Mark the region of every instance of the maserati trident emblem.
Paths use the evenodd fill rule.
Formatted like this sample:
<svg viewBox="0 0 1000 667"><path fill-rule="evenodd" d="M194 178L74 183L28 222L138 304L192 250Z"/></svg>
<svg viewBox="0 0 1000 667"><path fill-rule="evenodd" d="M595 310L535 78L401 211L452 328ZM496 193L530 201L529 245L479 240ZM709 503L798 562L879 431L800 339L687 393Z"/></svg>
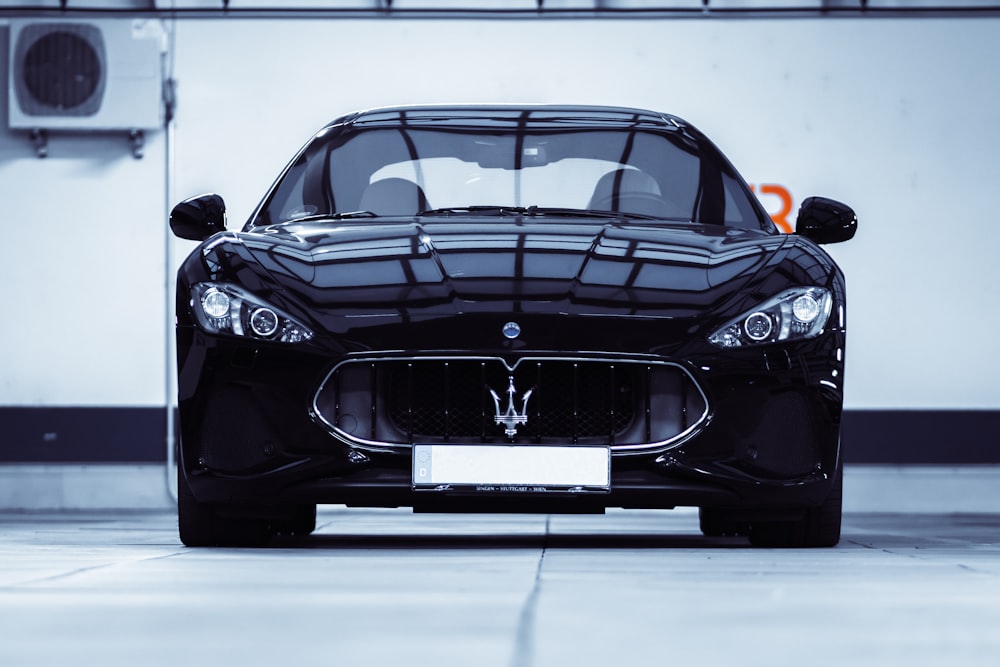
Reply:
<svg viewBox="0 0 1000 667"><path fill-rule="evenodd" d="M502 331L503 335L508 339L514 339L518 337L521 332L521 328L518 323L511 321L504 324Z"/></svg>
<svg viewBox="0 0 1000 667"><path fill-rule="evenodd" d="M516 406L517 398L517 391L515 387L513 376L509 376L509 385L507 391L507 401L506 410L502 412L500 396L490 387L489 390L495 405L495 424L505 426L505 435L512 440L516 437L518 425L527 424L527 408L530 397L533 393L533 389L528 390L521 398L521 410L519 414Z"/></svg>

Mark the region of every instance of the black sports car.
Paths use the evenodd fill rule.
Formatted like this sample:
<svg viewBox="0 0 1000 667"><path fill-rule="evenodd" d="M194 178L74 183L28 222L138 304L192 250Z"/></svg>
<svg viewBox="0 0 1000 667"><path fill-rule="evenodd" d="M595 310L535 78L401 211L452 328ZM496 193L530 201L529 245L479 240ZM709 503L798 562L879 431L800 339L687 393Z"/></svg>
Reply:
<svg viewBox="0 0 1000 667"><path fill-rule="evenodd" d="M200 195L176 205L169 220L175 235L202 242L179 268L176 309L180 412L179 531L185 545L260 544L274 534L309 534L315 527L316 503L447 512L603 512L607 507L646 508L700 507L701 530L708 535L745 535L757 546L832 546L840 536L842 471L839 439L844 380L845 290L843 273L818 244L848 240L857 229L854 211L830 199L811 198L802 203L794 235L781 234L735 169L708 139L680 117L637 109L573 106L422 106L380 109L346 115L325 126L292 160L240 231L226 231L224 201L217 195Z"/></svg>

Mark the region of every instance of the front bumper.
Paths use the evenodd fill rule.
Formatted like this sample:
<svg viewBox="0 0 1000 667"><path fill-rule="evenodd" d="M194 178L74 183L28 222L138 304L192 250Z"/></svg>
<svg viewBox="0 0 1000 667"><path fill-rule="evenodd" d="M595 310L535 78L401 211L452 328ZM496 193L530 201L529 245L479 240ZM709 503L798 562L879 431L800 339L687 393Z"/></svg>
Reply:
<svg viewBox="0 0 1000 667"><path fill-rule="evenodd" d="M660 464L661 471L633 467L612 472L610 492L604 493L577 493L564 491L541 493L479 493L468 491L421 491L412 489L410 469L375 465L359 466L354 470L333 469L327 461L304 461L298 464L266 473L239 477L199 470L187 473L192 491L200 501L247 508L251 512L257 508L314 503L366 507L410 507L419 512L602 513L607 508L646 509L671 509L681 505L758 511L773 519L776 512L797 510L818 505L828 494L831 482L819 475L791 482L762 481L749 484L692 474L670 463Z"/></svg>
<svg viewBox="0 0 1000 667"><path fill-rule="evenodd" d="M685 367L709 406L696 427L679 439L652 451L618 451L612 456L610 489L600 494L565 491L472 493L468 490L415 491L412 482L412 463L408 446L389 451L360 447L358 440L341 437L314 414L315 396L335 365L329 357L309 351L250 347L246 343L207 336L193 328L178 328L180 369L181 467L198 501L233 506L273 506L308 503L385 507L411 507L419 511L602 512L606 507L655 508L690 506L767 511L792 510L819 505L826 497L840 461L839 436L842 393L832 378L842 377L841 355L832 353L837 341L814 340L794 347L667 360L669 364Z"/></svg>

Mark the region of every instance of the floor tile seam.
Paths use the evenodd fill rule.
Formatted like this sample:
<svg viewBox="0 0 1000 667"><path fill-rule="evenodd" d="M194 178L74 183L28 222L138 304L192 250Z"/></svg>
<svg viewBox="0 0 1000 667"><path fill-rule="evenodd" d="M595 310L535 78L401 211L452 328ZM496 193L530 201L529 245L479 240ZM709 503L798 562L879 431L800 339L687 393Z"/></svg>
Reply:
<svg viewBox="0 0 1000 667"><path fill-rule="evenodd" d="M140 558L106 563L79 568L65 572L8 584L0 586L0 592L14 592L21 588L30 587L72 577L77 575L109 568L128 563L139 563L166 559L185 555L185 551L175 551L168 554L162 554Z"/></svg>
<svg viewBox="0 0 1000 667"><path fill-rule="evenodd" d="M30 587L72 577L76 575L108 568L118 563L106 563L102 564L80 568L70 571L28 580L0 587L0 590L8 591L14 591L21 588Z"/></svg>
<svg viewBox="0 0 1000 667"><path fill-rule="evenodd" d="M957 568L965 573L992 578L1000 577L1000 573L996 573L980 569L961 562L949 562L933 555L928 553L920 553L921 549L917 547L908 547L914 551L910 553L904 553L895 548L888 548L867 544L853 540L844 540L851 544L872 551L878 551L886 555L899 557L931 565L939 565L945 568ZM950 542L946 538L941 542ZM952 543L957 542L951 539Z"/></svg>
<svg viewBox="0 0 1000 667"><path fill-rule="evenodd" d="M547 514L545 524L542 545L536 566L535 574L531 589L526 598L519 615L514 646L511 655L510 667L530 667L533 661L534 626L538 599L540 595L543 569L550 533L552 516Z"/></svg>

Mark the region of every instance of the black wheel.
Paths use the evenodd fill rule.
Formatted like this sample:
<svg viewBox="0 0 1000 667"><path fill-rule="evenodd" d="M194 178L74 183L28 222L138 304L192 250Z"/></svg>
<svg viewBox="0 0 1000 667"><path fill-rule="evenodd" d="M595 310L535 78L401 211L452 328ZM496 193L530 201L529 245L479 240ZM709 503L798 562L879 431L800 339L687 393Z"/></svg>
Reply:
<svg viewBox="0 0 1000 667"><path fill-rule="evenodd" d="M700 529L703 535L711 537L734 536L744 536L748 534L749 524L745 521L734 520L723 510L703 507L699 509L699 517Z"/></svg>
<svg viewBox="0 0 1000 667"><path fill-rule="evenodd" d="M178 504L178 531L182 543L190 547L215 546L263 546L270 538L267 520L253 518L220 516L218 506L199 502L193 495L183 470L178 469L177 478Z"/></svg>
<svg viewBox="0 0 1000 667"><path fill-rule="evenodd" d="M839 543L841 531L843 484L842 464L837 469L829 495L820 506L808 509L802 519L795 521L767 522L753 522L750 526L749 536L750 542L754 547L799 548L832 547Z"/></svg>

